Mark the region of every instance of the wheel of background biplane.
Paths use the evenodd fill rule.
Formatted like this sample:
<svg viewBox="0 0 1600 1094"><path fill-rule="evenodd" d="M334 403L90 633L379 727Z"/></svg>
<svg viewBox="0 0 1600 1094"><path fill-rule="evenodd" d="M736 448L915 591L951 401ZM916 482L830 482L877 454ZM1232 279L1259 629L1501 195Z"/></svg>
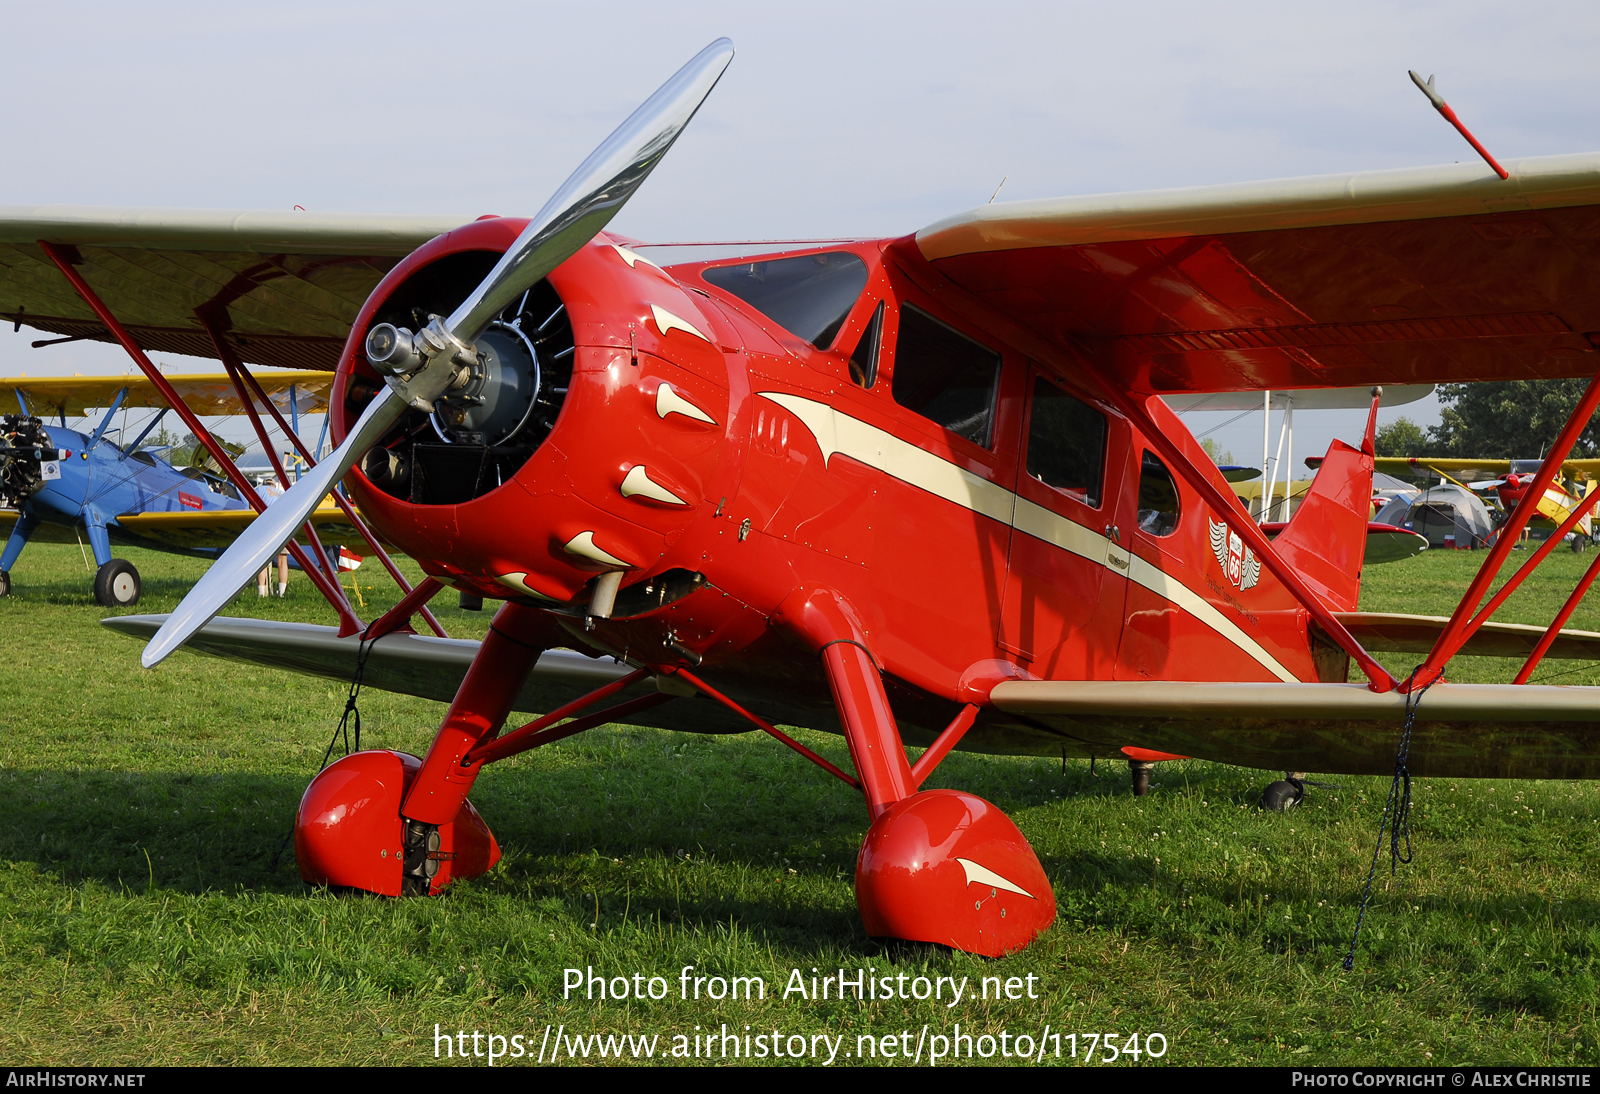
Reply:
<svg viewBox="0 0 1600 1094"><path fill-rule="evenodd" d="M0 570L0 597L9 596L11 589L11 583L9 571Z"/></svg>
<svg viewBox="0 0 1600 1094"><path fill-rule="evenodd" d="M1304 789L1286 780L1278 780L1268 785L1264 790L1259 804L1261 809L1279 812L1286 811L1301 803L1304 796Z"/></svg>
<svg viewBox="0 0 1600 1094"><path fill-rule="evenodd" d="M1571 550L1575 553L1580 554L1584 553L1589 541L1581 535L1573 536L1571 543Z"/></svg>
<svg viewBox="0 0 1600 1094"><path fill-rule="evenodd" d="M114 558L99 568L95 580L94 591L97 602L104 607L126 607L138 603L141 587L137 569L128 561Z"/></svg>

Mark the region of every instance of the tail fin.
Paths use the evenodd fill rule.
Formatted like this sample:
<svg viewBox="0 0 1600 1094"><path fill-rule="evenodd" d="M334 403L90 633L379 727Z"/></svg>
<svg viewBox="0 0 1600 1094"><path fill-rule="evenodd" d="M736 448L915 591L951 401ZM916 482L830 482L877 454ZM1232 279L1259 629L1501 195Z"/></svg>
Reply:
<svg viewBox="0 0 1600 1094"><path fill-rule="evenodd" d="M1321 463L1310 490L1272 546L1286 562L1297 570L1332 609L1349 612L1357 609L1371 508L1376 415L1381 389L1375 388L1361 450L1335 439Z"/></svg>

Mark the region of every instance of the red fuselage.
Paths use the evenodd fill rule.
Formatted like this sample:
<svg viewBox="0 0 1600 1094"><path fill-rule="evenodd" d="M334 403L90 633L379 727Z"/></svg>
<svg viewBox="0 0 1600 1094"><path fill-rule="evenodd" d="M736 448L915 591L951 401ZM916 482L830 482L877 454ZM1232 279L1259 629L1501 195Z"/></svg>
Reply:
<svg viewBox="0 0 1600 1094"><path fill-rule="evenodd" d="M346 481L374 526L434 576L463 591L545 607L561 644L657 664L683 664L787 723L836 728L827 681L785 623L797 589L837 591L880 667L907 743L938 732L974 685L1012 673L1044 678L1262 681L1344 679L1344 658L1314 651L1306 612L1128 421L1103 400L1068 348L1043 361L1015 349L979 301L943 280L911 247L880 240L660 269L602 235L548 277L570 320L570 374L553 426L515 471L469 499L448 503L374 484L356 470ZM442 259L505 251L525 222L487 218L435 239L394 268L357 317L342 360L332 431L340 439L378 380L361 353L367 333L392 297L445 313L459 300L444 278L428 279ZM806 257L865 266L865 286L817 347L725 287L731 275L758 277L767 260ZM969 746L1006 751L1089 754L1053 732L985 710ZM985 360L995 361L986 409L955 423L939 386L960 373L971 401ZM585 609L600 573L624 573L611 618L589 618ZM1352 610L1361 557L1357 541L1348 579L1319 585L1334 610ZM384 442L398 449L434 432L417 419ZM1153 399L1153 419L1196 450L1179 420ZM968 357L945 363L943 339ZM1364 497L1352 503L1364 535ZM1227 482L1206 464L1221 493Z"/></svg>

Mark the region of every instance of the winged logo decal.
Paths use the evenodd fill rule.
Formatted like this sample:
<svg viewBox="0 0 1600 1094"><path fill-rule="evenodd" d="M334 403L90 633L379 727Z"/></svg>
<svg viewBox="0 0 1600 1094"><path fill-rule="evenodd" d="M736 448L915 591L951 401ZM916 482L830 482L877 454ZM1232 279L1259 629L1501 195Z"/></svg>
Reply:
<svg viewBox="0 0 1600 1094"><path fill-rule="evenodd" d="M1250 589L1258 583L1262 564L1250 548L1246 547L1238 533L1231 530L1226 523L1208 518L1212 550L1229 582L1242 591Z"/></svg>

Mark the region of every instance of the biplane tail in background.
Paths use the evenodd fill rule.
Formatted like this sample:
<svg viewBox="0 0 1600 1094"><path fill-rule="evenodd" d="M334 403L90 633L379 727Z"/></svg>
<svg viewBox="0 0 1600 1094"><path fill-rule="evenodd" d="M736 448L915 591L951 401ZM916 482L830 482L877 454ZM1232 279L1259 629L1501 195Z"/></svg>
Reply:
<svg viewBox="0 0 1600 1094"><path fill-rule="evenodd" d="M535 216L443 224L395 220L380 239L371 219L0 210L0 293L17 297L9 313L65 327L88 311L145 367L139 337L114 314L125 305L152 339L210 341L225 362L300 338L337 358L332 452L247 530L171 616L107 621L151 639L141 660L152 667L178 647L341 675L364 663L368 680L452 701L425 758L377 749L344 757L310 783L296 823L296 858L306 880L391 894L427 893L488 868L499 849L468 797L483 766L606 723L761 729L864 796L868 820L855 885L866 931L996 954L1024 945L1055 918L1050 880L1018 828L988 801L924 784L951 749L1149 761L1176 755L1301 771L1392 770L1397 727L1415 714L1412 771L1487 776L1600 777L1600 689L1445 683L1444 668L1461 651L1522 655L1521 685L1545 656L1596 656L1599 636L1562 630L1594 570L1548 628L1505 628L1489 616L1548 553L1543 545L1482 604L1532 506L1523 500L1451 619L1363 615L1354 608L1372 454L1335 445L1333 471L1275 545L1161 397L1174 394L1595 375L1600 324L1600 154L1509 162L1505 180L1474 164L980 207L911 236L651 260L651 247L603 231L686 125L733 55L725 40L709 46L610 136ZM379 532L420 562L429 579L369 627L337 597L338 629L213 617L340 480ZM442 588L505 602L476 648L403 632L411 616ZM1537 497L1600 402L1595 381L1529 488ZM780 723L843 733L853 774L804 747ZM1373 653L1425 648L1415 672L1396 676ZM545 713L507 729L514 709Z"/></svg>

